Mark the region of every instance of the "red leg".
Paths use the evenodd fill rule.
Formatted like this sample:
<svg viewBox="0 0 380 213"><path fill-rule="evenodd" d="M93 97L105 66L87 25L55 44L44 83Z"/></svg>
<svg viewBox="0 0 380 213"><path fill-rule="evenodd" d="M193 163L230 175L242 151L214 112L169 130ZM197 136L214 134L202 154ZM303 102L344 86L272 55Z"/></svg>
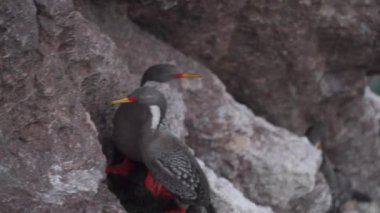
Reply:
<svg viewBox="0 0 380 213"><path fill-rule="evenodd" d="M115 165L110 165L106 167L105 172L108 174L124 175L128 175L130 172L134 167L134 165L127 159L125 159L122 163Z"/></svg>
<svg viewBox="0 0 380 213"><path fill-rule="evenodd" d="M153 175L149 170L148 173L145 179L145 181L144 183L146 188L151 192L154 197L159 197L159 196L167 200L173 200L175 199L174 195L170 192L155 179Z"/></svg>
<svg viewBox="0 0 380 213"><path fill-rule="evenodd" d="M184 209L172 210L167 211L164 213L186 213L186 209L182 208Z"/></svg>

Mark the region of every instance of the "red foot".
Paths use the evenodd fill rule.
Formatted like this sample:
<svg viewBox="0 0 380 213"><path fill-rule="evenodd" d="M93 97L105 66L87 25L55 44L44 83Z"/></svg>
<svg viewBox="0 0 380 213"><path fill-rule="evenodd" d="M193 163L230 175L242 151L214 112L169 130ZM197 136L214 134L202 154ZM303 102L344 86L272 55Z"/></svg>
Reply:
<svg viewBox="0 0 380 213"><path fill-rule="evenodd" d="M105 172L108 174L124 175L128 175L130 172L134 167L134 166L129 160L125 159L122 163L115 165L110 165L106 167Z"/></svg>
<svg viewBox="0 0 380 213"><path fill-rule="evenodd" d="M167 213L186 213L186 209L180 209L176 210L171 210L164 212Z"/></svg>
<svg viewBox="0 0 380 213"><path fill-rule="evenodd" d="M150 171L148 171L148 173L145 179L145 181L144 183L146 188L151 192L154 197L159 197L159 196L167 200L173 200L175 199L174 195L170 192L155 179ZM173 213L177 213L175 212L170 212Z"/></svg>

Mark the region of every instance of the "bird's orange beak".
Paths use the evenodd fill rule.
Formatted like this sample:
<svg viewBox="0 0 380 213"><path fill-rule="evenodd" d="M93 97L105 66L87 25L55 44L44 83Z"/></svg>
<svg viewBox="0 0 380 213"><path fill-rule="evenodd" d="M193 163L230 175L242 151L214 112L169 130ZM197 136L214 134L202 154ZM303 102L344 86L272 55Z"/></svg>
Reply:
<svg viewBox="0 0 380 213"><path fill-rule="evenodd" d="M137 102L137 98L135 97L126 97L128 98L124 98L112 101L111 104L115 104L128 103L133 103Z"/></svg>
<svg viewBox="0 0 380 213"><path fill-rule="evenodd" d="M193 73L177 73L176 76L176 78L198 78L203 77L199 74Z"/></svg>

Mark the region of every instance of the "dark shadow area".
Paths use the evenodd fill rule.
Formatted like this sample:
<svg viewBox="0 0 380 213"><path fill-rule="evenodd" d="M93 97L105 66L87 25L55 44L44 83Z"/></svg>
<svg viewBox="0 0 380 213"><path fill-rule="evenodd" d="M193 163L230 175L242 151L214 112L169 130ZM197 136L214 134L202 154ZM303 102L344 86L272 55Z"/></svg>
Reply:
<svg viewBox="0 0 380 213"><path fill-rule="evenodd" d="M144 181L147 174L147 170L145 166L141 163L137 162L133 162L135 167L129 175L125 176L108 174L107 177L107 183L110 190L112 192L117 196L121 203L128 213L153 213L151 212L163 213L167 210L170 210L178 208L175 202L153 197L149 191L145 189L144 185ZM115 149L114 150L112 164L119 164L124 160L124 156Z"/></svg>

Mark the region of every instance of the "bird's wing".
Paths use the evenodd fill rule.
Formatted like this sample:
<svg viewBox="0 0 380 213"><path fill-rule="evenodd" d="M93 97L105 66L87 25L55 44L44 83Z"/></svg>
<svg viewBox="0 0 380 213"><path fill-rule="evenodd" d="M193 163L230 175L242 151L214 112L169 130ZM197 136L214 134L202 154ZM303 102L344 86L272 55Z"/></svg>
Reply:
<svg viewBox="0 0 380 213"><path fill-rule="evenodd" d="M200 180L199 169L193 156L186 150L180 146L175 148L168 151L164 152L154 156L150 161L151 162L148 166L157 180L171 192L177 195L184 200L195 200L198 198L197 189L200 184Z"/></svg>

